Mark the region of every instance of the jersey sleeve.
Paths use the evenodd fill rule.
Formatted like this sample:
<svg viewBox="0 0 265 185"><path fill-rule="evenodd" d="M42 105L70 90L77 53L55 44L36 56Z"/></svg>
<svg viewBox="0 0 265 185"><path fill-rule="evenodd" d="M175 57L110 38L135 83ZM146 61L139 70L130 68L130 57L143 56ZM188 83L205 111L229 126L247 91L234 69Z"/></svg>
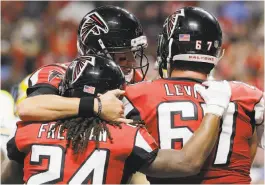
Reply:
<svg viewBox="0 0 265 185"><path fill-rule="evenodd" d="M10 139L7 143L7 155L10 160L13 160L21 164L23 164L24 163L25 153L19 151L16 144L15 139L14 137Z"/></svg>
<svg viewBox="0 0 265 185"><path fill-rule="evenodd" d="M141 81L146 79L143 79L143 76L140 71L136 70L135 72L134 79L133 78L134 82L138 83L136 82L141 82Z"/></svg>
<svg viewBox="0 0 265 185"><path fill-rule="evenodd" d="M141 102L145 102L148 95L149 94L145 93L147 87L150 83L152 81L144 81L135 84L127 85L125 89L125 95L122 101L125 108L124 113L125 111L125 117L128 119L138 120L142 118L141 117L140 113L143 112L144 112L144 107Z"/></svg>
<svg viewBox="0 0 265 185"><path fill-rule="evenodd" d="M27 90L27 95L29 95L39 88L44 88L42 87L53 89L53 91L58 91L58 88L62 78L65 73L65 68L59 65L54 65L56 64L52 65L45 66L39 69L32 74L29 79L29 87Z"/></svg>
<svg viewBox="0 0 265 185"><path fill-rule="evenodd" d="M256 125L260 125L263 124L264 126L264 119L265 107L264 96L263 96L258 103L255 104L254 109L255 113L255 117Z"/></svg>
<svg viewBox="0 0 265 185"><path fill-rule="evenodd" d="M124 114L127 119L131 119L136 121L137 120L141 120L141 118L140 113L128 99L127 97L124 97L122 100L124 107Z"/></svg>
<svg viewBox="0 0 265 185"><path fill-rule="evenodd" d="M131 153L127 159L125 165L131 169L131 172L134 173L140 169L144 166L147 166L151 164L155 159L157 155L158 151L158 146L153 137L149 134L145 128L139 128L139 129L136 134L134 144L133 149Z"/></svg>
<svg viewBox="0 0 265 185"><path fill-rule="evenodd" d="M254 110L255 108L255 115L256 123L258 123L257 128L256 126L257 130L258 142L258 146L263 149L265 148L264 143L264 121L265 123L264 116L264 101L265 93L263 93L263 97L262 97L260 102L257 105L256 103Z"/></svg>
<svg viewBox="0 0 265 185"><path fill-rule="evenodd" d="M258 125L262 124L264 120L265 105L264 104L264 96L262 91L261 91L257 88L253 86L251 86L245 83L236 81L235 81L230 82L230 83L232 90L232 95L231 100L234 101L238 102L244 109L246 111L252 113L253 117L252 120L255 120L255 124Z"/></svg>

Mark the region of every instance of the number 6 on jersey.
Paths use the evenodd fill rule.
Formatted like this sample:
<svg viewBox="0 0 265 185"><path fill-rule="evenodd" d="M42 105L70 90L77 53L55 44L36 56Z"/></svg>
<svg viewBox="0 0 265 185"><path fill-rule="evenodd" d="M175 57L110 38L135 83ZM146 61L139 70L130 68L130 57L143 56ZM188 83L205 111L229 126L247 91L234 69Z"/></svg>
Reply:
<svg viewBox="0 0 265 185"><path fill-rule="evenodd" d="M205 112L206 105L202 103L200 107L191 101L174 101L172 102L167 102L161 103L158 107L158 121L159 137L160 147L163 149L175 149L175 142L181 142L181 149L189 139L190 139L194 132L188 124L191 121L202 121L198 119L198 112ZM235 128L234 118L237 114L236 108L236 104L230 103L226 114L224 115L222 125L222 131L219 136L219 139L214 161L214 165L224 165L228 164L231 156L231 148L233 143L234 133ZM176 115L179 115L180 119L175 118Z"/></svg>

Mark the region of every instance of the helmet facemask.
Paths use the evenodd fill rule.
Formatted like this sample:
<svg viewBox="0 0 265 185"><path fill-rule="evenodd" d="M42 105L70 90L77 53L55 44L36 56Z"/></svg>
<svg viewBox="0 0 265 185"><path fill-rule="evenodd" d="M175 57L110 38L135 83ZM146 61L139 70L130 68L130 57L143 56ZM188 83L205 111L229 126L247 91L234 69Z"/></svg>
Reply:
<svg viewBox="0 0 265 185"><path fill-rule="evenodd" d="M127 83L135 83L136 70L140 72L142 77L139 81L143 81L145 79L149 66L149 64L148 59L144 53L144 49L148 46L146 36L141 36L136 38L131 40L132 41L125 40L123 44L120 44L124 46L122 47L112 47L110 46L106 48L107 52L102 52L105 48L102 47L102 51L99 52L104 54L110 56L121 68L124 73L125 77ZM124 58L124 60L120 59Z"/></svg>
<svg viewBox="0 0 265 185"><path fill-rule="evenodd" d="M121 68L124 73L125 77L127 83L135 83L134 78L135 80L136 70L140 72L142 75L142 79L140 79L140 81L144 80L146 76L149 66L148 58L147 57L144 53L144 49L148 46L146 36L142 36L135 39L132 39L130 45L125 46L121 47L107 47L102 39L98 39L99 49L91 48L86 47L78 38L77 44L78 50L81 55L94 54L95 54L107 57L115 61ZM118 56L122 56L123 54L125 59L124 62L125 64L120 64L119 57L116 57ZM129 65L126 65L127 62Z"/></svg>
<svg viewBox="0 0 265 185"><path fill-rule="evenodd" d="M137 50L128 49L123 51L115 52L111 53L112 56L114 61L119 65L124 73L125 77L127 83L135 83L136 75L136 71L140 72L141 74L141 79L136 80L139 81L141 81L145 79L149 66L148 59L144 53L144 46L141 46L137 48Z"/></svg>

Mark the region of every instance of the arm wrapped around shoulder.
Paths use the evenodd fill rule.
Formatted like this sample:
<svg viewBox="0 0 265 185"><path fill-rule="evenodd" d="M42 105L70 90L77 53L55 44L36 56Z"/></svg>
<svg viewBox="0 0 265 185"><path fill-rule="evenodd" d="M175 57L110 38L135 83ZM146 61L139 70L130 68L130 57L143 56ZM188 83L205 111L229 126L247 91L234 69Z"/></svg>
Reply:
<svg viewBox="0 0 265 185"><path fill-rule="evenodd" d="M204 100L207 106L206 112L204 113L211 113L221 117L227 108L230 101L231 95L231 88L228 82L224 80L225 81L208 81L203 83L204 86L197 84L194 87ZM205 86L209 87L207 88L207 90Z"/></svg>

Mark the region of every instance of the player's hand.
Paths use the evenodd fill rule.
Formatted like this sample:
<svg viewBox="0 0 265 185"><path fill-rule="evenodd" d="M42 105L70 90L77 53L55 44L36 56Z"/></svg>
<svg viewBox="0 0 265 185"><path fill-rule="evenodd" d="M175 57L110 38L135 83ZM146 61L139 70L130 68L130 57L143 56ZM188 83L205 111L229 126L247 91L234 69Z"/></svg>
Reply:
<svg viewBox="0 0 265 185"><path fill-rule="evenodd" d="M220 116L222 116L225 111L227 108L230 101L231 95L231 88L228 82L226 81L207 81L202 84L209 87L207 88L199 84L196 84L194 87L199 94L201 95L205 102L207 106L206 113L211 113Z"/></svg>
<svg viewBox="0 0 265 185"><path fill-rule="evenodd" d="M103 119L107 121L118 121L122 120L121 118L125 119L124 118L124 107L122 101L118 99L121 96L125 93L125 91L117 89L106 92L105 94L99 95L102 105L102 110L99 116ZM98 110L98 102L99 101L95 100L94 109L95 112L99 111Z"/></svg>

